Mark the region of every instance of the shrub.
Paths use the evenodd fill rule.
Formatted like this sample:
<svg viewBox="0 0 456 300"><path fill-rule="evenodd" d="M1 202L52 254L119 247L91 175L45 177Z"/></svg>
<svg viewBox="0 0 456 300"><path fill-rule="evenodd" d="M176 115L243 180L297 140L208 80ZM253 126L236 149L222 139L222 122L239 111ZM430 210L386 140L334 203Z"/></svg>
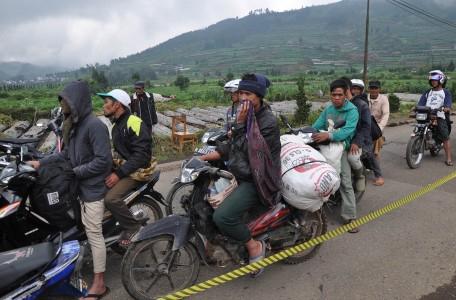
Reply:
<svg viewBox="0 0 456 300"><path fill-rule="evenodd" d="M305 80L303 76L302 76L298 79L297 84L298 88L298 92L296 95L296 99L298 108L297 109L295 113L295 122L300 123L305 123L307 121L310 111L312 104L308 103L308 99L305 93L304 84L305 86Z"/></svg>
<svg viewBox="0 0 456 300"><path fill-rule="evenodd" d="M1 114L0 112L0 124L6 125L7 126L11 126L13 122L13 120L11 116L9 115Z"/></svg>
<svg viewBox="0 0 456 300"><path fill-rule="evenodd" d="M8 98L9 96L10 95L6 92L0 92L0 98Z"/></svg>
<svg viewBox="0 0 456 300"><path fill-rule="evenodd" d="M389 98L390 112L398 112L400 107L400 101L399 97L398 97L394 94L389 94L388 97Z"/></svg>

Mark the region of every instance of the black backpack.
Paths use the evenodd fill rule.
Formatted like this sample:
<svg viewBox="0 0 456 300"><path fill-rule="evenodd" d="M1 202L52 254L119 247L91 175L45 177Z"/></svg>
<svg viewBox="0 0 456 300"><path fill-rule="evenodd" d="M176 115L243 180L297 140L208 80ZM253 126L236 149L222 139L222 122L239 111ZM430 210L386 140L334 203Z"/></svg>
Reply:
<svg viewBox="0 0 456 300"><path fill-rule="evenodd" d="M371 136L373 141L377 140L378 139L382 136L382 132L379 126L374 117L375 116L371 116Z"/></svg>
<svg viewBox="0 0 456 300"><path fill-rule="evenodd" d="M52 225L56 227L60 230L66 230L79 223L80 217L80 211L79 204L76 198L77 186L77 181L69 161L63 159L58 161L40 166L38 170L38 176L30 197L33 210L43 217ZM73 216L68 212L73 208Z"/></svg>

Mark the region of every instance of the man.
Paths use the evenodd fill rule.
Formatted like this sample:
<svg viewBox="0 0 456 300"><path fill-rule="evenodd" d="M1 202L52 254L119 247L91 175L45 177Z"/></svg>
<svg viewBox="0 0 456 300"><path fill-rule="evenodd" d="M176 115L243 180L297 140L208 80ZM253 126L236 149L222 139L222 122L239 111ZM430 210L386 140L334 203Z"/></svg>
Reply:
<svg viewBox="0 0 456 300"><path fill-rule="evenodd" d="M388 122L390 112L389 101L387 95L380 94L381 88L381 82L376 80L369 82L369 95L368 100L371 113L381 130L383 132ZM376 160L376 164L379 166L380 151L383 145L385 138L383 136L373 142L374 151L374 159ZM376 173L373 169L375 178L373 184L377 186L381 186L384 184L384 180L380 173Z"/></svg>
<svg viewBox="0 0 456 300"><path fill-rule="evenodd" d="M317 133L312 136L315 142L320 143L327 141L344 142L344 151L341 160L341 174L340 172L341 182L340 191L342 199L341 215L347 225L356 219L356 200L352 184L351 175L351 168L348 161L348 151L350 148L351 140L355 134L356 127L358 122L359 116L357 108L346 98L348 88L346 82L342 78L334 81L330 84L331 104L324 109L312 127L319 130L328 130L329 125L337 123L338 121L345 120L346 124L334 132L323 132ZM354 233L358 232L359 228L354 228L348 232Z"/></svg>
<svg viewBox="0 0 456 300"><path fill-rule="evenodd" d="M239 84L239 97L241 102L235 123L232 128L232 136L229 145L219 145L215 151L200 157L200 159L207 161L216 160L223 158L227 161L228 170L235 176L239 184L237 188L230 194L214 212L213 220L222 233L245 245L249 254L249 263L257 262L265 257L266 246L264 242L253 239L247 225L243 219L245 212L256 206L266 205L257 190L255 182L256 178L252 168L252 162L249 158L249 149L255 141L247 138L250 128L247 121L249 112L254 114L262 136L269 148L272 164L270 172L280 174L280 131L275 117L269 107L265 104L263 99L270 84L269 79L259 74L245 74ZM262 270L251 275L258 276Z"/></svg>
<svg viewBox="0 0 456 300"><path fill-rule="evenodd" d="M224 86L224 92L229 93L232 102L232 106L228 109L227 114L226 126L226 130L229 131L231 130L231 126L235 124L236 118L236 113L239 102L239 95L238 90L239 82L242 80L238 79L237 79L227 82Z"/></svg>
<svg viewBox="0 0 456 300"><path fill-rule="evenodd" d="M59 100L66 119L71 126L68 139L62 152L51 155L39 161L31 161L30 164L36 169L43 165L57 161L63 158L69 160L78 181L78 195L81 202L81 217L92 252L94 277L93 282L88 291L88 295L83 299L98 299L106 295L109 291L104 282L104 274L106 266L106 249L102 229L102 222L104 214L104 200L107 190L105 179L108 175L112 167L109 133L106 125L92 114L92 104L88 84L84 81L76 81L67 85L59 95Z"/></svg>
<svg viewBox="0 0 456 300"><path fill-rule="evenodd" d="M134 84L135 93L132 96L130 105L132 114L133 114L141 118L149 130L150 133L152 133L152 126L158 123L155 105L155 101L158 101L158 97L165 99L174 99L176 96L163 96L159 94L150 94L145 91L145 84L143 81L139 81Z"/></svg>
<svg viewBox="0 0 456 300"><path fill-rule="evenodd" d="M433 109L443 109L443 112L437 114L437 130L435 139L438 144L443 143L443 147L446 155L445 165L449 166L453 166L451 152L451 146L449 140L449 135L451 122L449 122L449 118L452 101L452 95L448 90L444 88L446 84L446 76L442 71L438 70L429 71L428 81L431 86L431 89L424 93L421 97L418 103L419 106L427 106Z"/></svg>
<svg viewBox="0 0 456 300"><path fill-rule="evenodd" d="M114 123L112 130L112 141L116 156L120 156L122 163L116 166L117 167L105 180L107 187L110 188L105 197L105 204L123 229L123 231L119 238L119 244L126 247L130 242L131 236L138 231L141 226L141 222L135 219L124 202L123 199L126 194L140 185L141 181L133 179L130 175L142 168L149 168L152 156L152 142L150 132L144 123L141 119L131 114L129 109L130 101L129 95L124 91L116 88L108 93L97 93L104 101L103 110L105 116L111 119Z"/></svg>

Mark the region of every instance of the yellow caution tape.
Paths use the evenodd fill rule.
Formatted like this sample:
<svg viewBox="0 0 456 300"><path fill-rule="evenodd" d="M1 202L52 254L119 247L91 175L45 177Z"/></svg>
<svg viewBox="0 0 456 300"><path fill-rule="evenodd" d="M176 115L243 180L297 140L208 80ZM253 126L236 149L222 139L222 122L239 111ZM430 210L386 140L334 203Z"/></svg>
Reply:
<svg viewBox="0 0 456 300"><path fill-rule="evenodd" d="M320 236L298 245L289 248L256 262L197 284L190 287L157 299L164 300L173 300L182 299L196 294L249 274L255 271L273 264L288 257L311 248L317 245L339 236L356 227L361 226L403 206L432 191L450 181L456 178L456 172L454 172L400 199L395 201L380 209L376 210L357 220L346 225L341 226Z"/></svg>

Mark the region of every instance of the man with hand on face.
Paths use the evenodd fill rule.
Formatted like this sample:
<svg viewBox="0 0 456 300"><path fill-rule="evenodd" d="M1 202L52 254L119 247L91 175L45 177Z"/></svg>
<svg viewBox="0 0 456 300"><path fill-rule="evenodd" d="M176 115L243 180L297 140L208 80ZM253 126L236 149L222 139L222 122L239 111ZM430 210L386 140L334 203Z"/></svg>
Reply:
<svg viewBox="0 0 456 300"><path fill-rule="evenodd" d="M98 93L97 95L104 99L103 111L105 116L111 119L114 123L112 130L112 139L115 152L114 157L118 156L122 159L122 163L105 179L106 184L110 189L105 197L105 204L123 229L119 239L120 246L127 246L130 242L131 237L140 229L142 220L136 220L124 202L123 199L126 194L140 185L142 182L131 178L131 174L142 168L149 168L152 155L152 141L150 133L147 127L141 119L131 114L129 107L130 103L130 97L124 90L116 89L106 93Z"/></svg>
<svg viewBox="0 0 456 300"><path fill-rule="evenodd" d="M341 215L347 224L355 220L357 216L356 207L356 200L351 178L351 167L348 161L348 152L350 149L351 141L355 134L356 128L358 123L359 115L357 108L347 98L347 93L348 87L346 82L342 79L334 80L330 85L331 103L320 115L312 127L318 130L323 130L327 131L330 125L345 120L344 126L332 132L322 132L313 134L312 137L315 142L320 143L327 141L344 142L344 149L341 161L341 169L340 178L341 176L340 192L342 200ZM355 233L359 231L357 227L348 232Z"/></svg>

